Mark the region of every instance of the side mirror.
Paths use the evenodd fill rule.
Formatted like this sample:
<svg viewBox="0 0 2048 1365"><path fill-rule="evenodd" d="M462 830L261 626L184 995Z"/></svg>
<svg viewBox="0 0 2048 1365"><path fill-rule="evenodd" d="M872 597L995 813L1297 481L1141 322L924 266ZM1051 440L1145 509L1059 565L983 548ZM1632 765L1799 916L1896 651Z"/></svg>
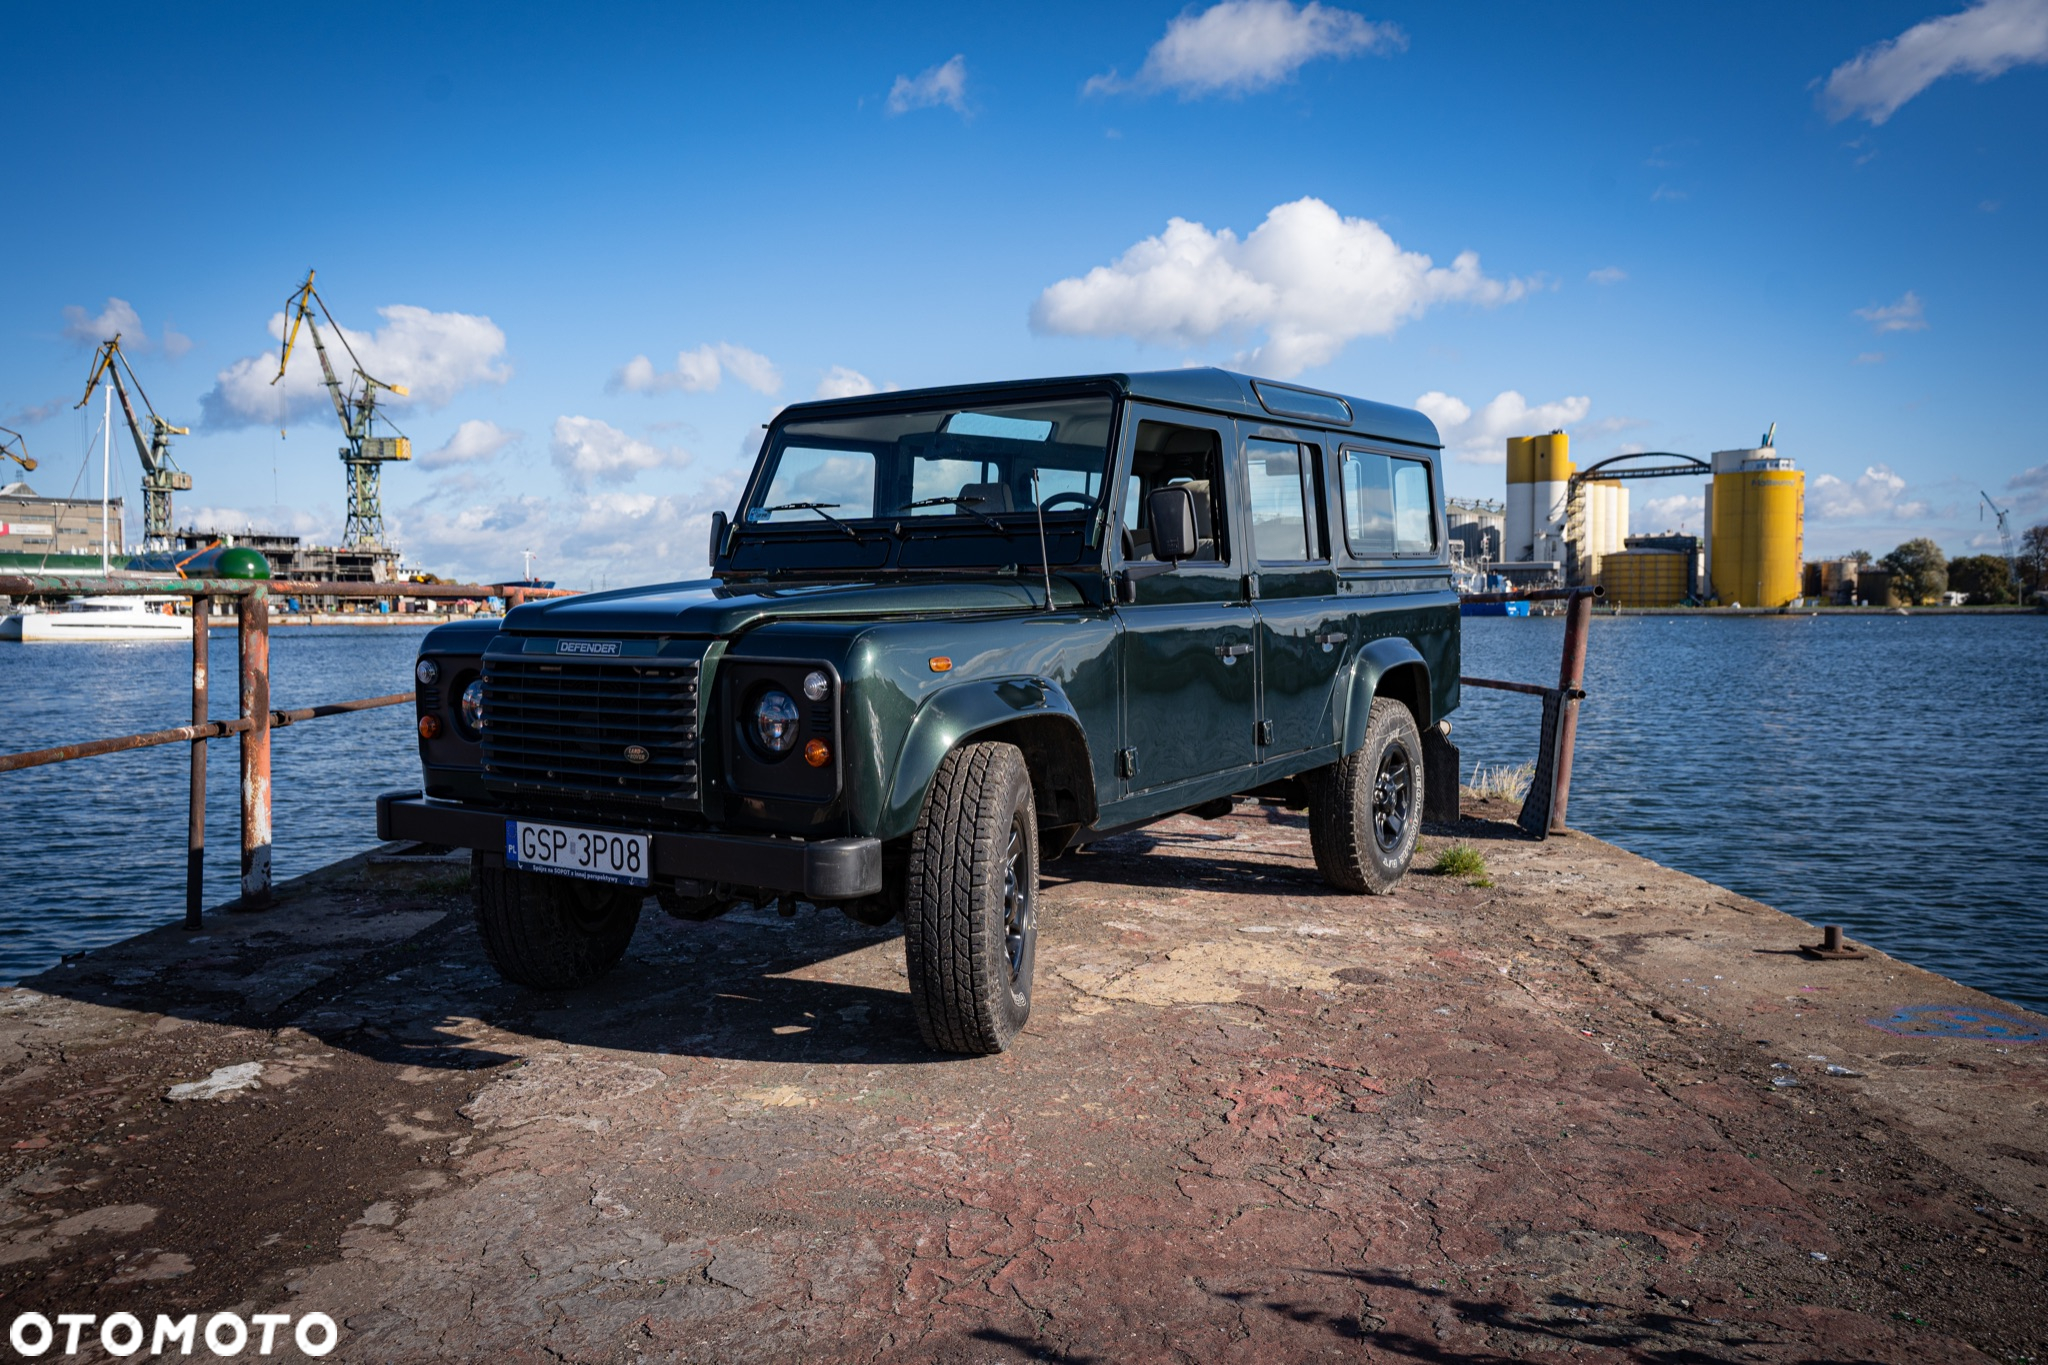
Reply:
<svg viewBox="0 0 2048 1365"><path fill-rule="evenodd" d="M1152 551L1162 561L1176 562L1190 558L1195 554L1197 546L1197 529L1192 495L1186 487L1171 486L1153 491L1147 499L1147 511L1152 537Z"/></svg>
<svg viewBox="0 0 2048 1365"><path fill-rule="evenodd" d="M712 513L709 540L708 564L715 565L722 552L729 528L729 521L726 513L722 509Z"/></svg>

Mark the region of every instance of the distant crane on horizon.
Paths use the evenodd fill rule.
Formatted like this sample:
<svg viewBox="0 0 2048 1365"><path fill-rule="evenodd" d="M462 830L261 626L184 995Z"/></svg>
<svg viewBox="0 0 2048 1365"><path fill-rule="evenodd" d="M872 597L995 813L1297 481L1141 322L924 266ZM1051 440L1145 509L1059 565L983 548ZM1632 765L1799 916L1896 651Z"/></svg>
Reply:
<svg viewBox="0 0 2048 1365"><path fill-rule="evenodd" d="M368 375L325 302L315 289L312 269L287 303L289 322L283 341L279 370L271 383L282 381L301 323L310 331L327 388L342 426L346 444L339 451L347 477L347 506L343 545L349 548L383 547L385 528L381 504L381 467L383 463L411 460L411 442L405 435L381 436L373 435L379 389L402 398L410 394L406 386L388 383ZM346 392L332 365L313 313L316 304L351 360L353 381Z"/></svg>
<svg viewBox="0 0 2048 1365"><path fill-rule="evenodd" d="M2008 564L2009 579L2014 593L2014 601L2021 601L2020 580L2015 543L2009 527L2009 510L2000 508L1989 497L1988 493L1980 489L1980 496L1985 504L1994 513L2004 555ZM1980 507L1980 522L1982 519L1982 511Z"/></svg>
<svg viewBox="0 0 2048 1365"><path fill-rule="evenodd" d="M9 439L0 441L0 455L21 466L25 472L33 472L38 466L38 462L28 455L25 439L20 433L0 426L0 433Z"/></svg>
<svg viewBox="0 0 2048 1365"><path fill-rule="evenodd" d="M149 401L122 348L119 332L96 348L94 365L78 409L86 406L104 379L110 381L119 401L143 468L143 549L148 552L173 550L173 492L192 489L192 475L177 468L170 454L170 437L189 434L189 428L174 426L158 415ZM149 416L150 430L146 437L121 377L124 370Z"/></svg>

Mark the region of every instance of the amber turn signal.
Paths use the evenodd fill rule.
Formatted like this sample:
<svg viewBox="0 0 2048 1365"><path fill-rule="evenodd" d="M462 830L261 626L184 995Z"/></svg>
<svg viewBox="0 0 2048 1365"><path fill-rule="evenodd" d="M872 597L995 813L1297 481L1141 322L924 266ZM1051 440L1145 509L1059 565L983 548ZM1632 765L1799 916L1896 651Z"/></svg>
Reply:
<svg viewBox="0 0 2048 1365"><path fill-rule="evenodd" d="M418 733L422 739L432 740L440 735L442 728L440 719L436 716L430 714L421 717L418 724Z"/></svg>
<svg viewBox="0 0 2048 1365"><path fill-rule="evenodd" d="M954 665L950 657L945 656L931 657L928 661L931 671L940 673L950 671Z"/></svg>
<svg viewBox="0 0 2048 1365"><path fill-rule="evenodd" d="M823 739L811 739L804 746L803 755L806 763L815 768L821 768L830 762L832 755L828 744Z"/></svg>

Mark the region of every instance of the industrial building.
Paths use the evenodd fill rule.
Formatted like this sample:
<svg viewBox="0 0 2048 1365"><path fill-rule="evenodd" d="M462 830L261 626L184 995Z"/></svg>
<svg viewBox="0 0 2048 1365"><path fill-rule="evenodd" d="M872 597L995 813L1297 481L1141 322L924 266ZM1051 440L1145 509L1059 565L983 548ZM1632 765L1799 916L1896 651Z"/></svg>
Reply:
<svg viewBox="0 0 2048 1365"><path fill-rule="evenodd" d="M1643 456L1670 462L1650 468L1613 468L1634 455L1611 457L1582 472L1572 463L1567 433L1507 437L1502 577L1518 582L1554 581L1602 585L1613 605L1650 607L1699 602L1780 608L1802 597L1804 475L1773 446L1774 427L1758 447L1715 452L1710 460L1646 451ZM1630 497L1626 479L1707 475L1704 536L1629 537ZM1460 532L1479 519L1451 514L1453 538L1483 537L1483 531Z"/></svg>
<svg viewBox="0 0 2048 1365"><path fill-rule="evenodd" d="M45 498L23 481L0 486L0 563L12 568L97 569L101 566L103 540L109 556L123 555L123 503L117 498L107 501L103 537L102 504L98 499Z"/></svg>
<svg viewBox="0 0 2048 1365"><path fill-rule="evenodd" d="M1453 545L1462 551L1463 560L1471 566L1505 560L1505 509L1502 503L1483 500L1454 499L1447 500L1446 511L1449 536Z"/></svg>
<svg viewBox="0 0 2048 1365"><path fill-rule="evenodd" d="M380 545L355 547L305 546L301 537L248 531L236 533L188 528L176 532L177 553L188 554L219 544L259 550L270 562L274 578L305 582L370 583L395 582L402 577L397 549Z"/></svg>

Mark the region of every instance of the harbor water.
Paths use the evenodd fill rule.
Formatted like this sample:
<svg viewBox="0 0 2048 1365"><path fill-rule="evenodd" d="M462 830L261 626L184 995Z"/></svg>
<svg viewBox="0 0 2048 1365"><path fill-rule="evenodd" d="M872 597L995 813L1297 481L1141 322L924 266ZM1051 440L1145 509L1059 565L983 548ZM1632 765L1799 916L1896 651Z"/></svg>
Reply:
<svg viewBox="0 0 2048 1365"><path fill-rule="evenodd" d="M1815 922L1841 922L1855 938L2036 1009L2048 1005L2048 806L2041 800L2048 777L2048 617L1880 616L1601 618L1594 620L1570 814L1575 827ZM38 972L69 953L179 918L183 907L187 746L169 746L0 775L13 838L0 909L0 983ZM405 706L296 724L274 735L275 869L280 881L372 846L374 795L417 782L411 710ZM190 718L185 644L0 646L9 703L6 748L18 750L183 724ZM272 631L272 704L280 709L407 690L418 630L313 627ZM1468 618L1463 625L1467 674L1548 683L1556 677L1561 619ZM1521 763L1534 753L1536 699L1471 689L1453 724L1465 766ZM208 905L234 897L238 865L235 741L210 745ZM214 716L234 714L234 636L217 630L212 643Z"/></svg>

